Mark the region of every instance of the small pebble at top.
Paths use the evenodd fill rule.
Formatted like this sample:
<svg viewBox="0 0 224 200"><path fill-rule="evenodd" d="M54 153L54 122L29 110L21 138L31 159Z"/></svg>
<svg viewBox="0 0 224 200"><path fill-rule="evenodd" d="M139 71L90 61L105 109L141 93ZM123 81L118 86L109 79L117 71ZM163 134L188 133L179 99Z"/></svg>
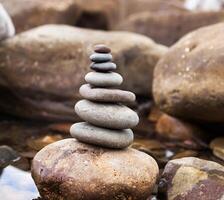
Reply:
<svg viewBox="0 0 224 200"><path fill-rule="evenodd" d="M94 47L94 51L97 53L110 53L111 51L112 50L105 45L101 44L98 44L100 45L97 45Z"/></svg>

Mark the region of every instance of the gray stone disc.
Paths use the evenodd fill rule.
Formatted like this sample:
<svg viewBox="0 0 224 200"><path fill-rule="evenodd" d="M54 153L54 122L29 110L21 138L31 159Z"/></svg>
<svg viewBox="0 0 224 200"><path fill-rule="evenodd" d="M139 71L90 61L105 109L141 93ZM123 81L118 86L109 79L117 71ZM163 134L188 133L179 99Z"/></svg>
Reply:
<svg viewBox="0 0 224 200"><path fill-rule="evenodd" d="M103 53L95 53L90 56L90 60L93 62L98 63L108 62L112 60L112 55L108 53L107 54Z"/></svg>
<svg viewBox="0 0 224 200"><path fill-rule="evenodd" d="M106 103L99 103L93 102L86 100L82 100L78 102L77 102L75 106L75 110L78 116L84 120L94 125L101 127L115 129L126 129L131 128L137 125L139 121L139 118L136 112L135 112L129 108L123 105L118 104Z"/></svg>
<svg viewBox="0 0 224 200"><path fill-rule="evenodd" d="M96 63L92 62L94 63L91 63L90 68L95 71L103 72L107 72L116 70L117 67L115 63L111 62Z"/></svg>
<svg viewBox="0 0 224 200"><path fill-rule="evenodd" d="M85 122L80 122L82 123L77 123L72 125L70 129L71 136L77 139L82 142L95 145L101 146L103 147L120 149L128 147L133 141L134 136L132 130L130 129L117 130L101 128L95 126Z"/></svg>
<svg viewBox="0 0 224 200"><path fill-rule="evenodd" d="M92 85L100 87L112 87L121 85L123 81L123 79L121 75L117 73L113 72L104 73L96 72L89 72L85 77L86 82Z"/></svg>
<svg viewBox="0 0 224 200"><path fill-rule="evenodd" d="M135 100L135 94L131 92L118 89L108 88L94 88L89 84L85 84L80 87L79 92L84 98L92 101L107 102L112 102L116 103L123 102L134 102Z"/></svg>

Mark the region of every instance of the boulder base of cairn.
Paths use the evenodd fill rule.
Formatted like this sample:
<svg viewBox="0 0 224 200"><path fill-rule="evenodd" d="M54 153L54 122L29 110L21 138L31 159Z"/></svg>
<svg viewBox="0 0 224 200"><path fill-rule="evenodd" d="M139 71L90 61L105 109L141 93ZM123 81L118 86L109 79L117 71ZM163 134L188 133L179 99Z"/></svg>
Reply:
<svg viewBox="0 0 224 200"><path fill-rule="evenodd" d="M141 200L145 200L149 197L155 183L158 173L158 167L155 161L151 157L144 153L130 148L123 150L113 150L80 143L75 139L65 139L49 145L38 152L33 161L32 172L33 177L40 193L46 200L107 200L119 200L124 199Z"/></svg>

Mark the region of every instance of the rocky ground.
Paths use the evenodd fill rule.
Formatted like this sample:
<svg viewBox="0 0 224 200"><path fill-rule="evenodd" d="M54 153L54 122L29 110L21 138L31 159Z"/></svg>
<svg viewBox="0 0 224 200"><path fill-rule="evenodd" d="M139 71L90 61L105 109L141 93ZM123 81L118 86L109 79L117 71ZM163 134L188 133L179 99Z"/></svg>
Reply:
<svg viewBox="0 0 224 200"><path fill-rule="evenodd" d="M117 65L117 72L123 76L124 83L118 88L131 91L136 94L136 101L125 104L138 113L140 120L138 126L134 128L135 139L131 147L152 156L156 161L160 170L156 183L149 186L154 188L149 199L162 199L176 200L181 199L218 200L224 198L224 138L223 133L224 125L223 104L224 98L223 65L224 61L223 46L224 18L223 1L159 0L112 0L102 1L98 0L78 1L70 0L54 2L50 1L20 0L0 0L7 9L16 27L17 34L13 37L6 40L2 40L0 46L0 91L1 95L0 104L0 169L10 164L26 171L30 170L32 160L38 151L49 144L70 137L69 133L70 125L81 120L74 112L74 104L82 98L78 92L80 87L84 82L84 77L89 71L89 58L95 44L104 43L112 49L113 60ZM107 161L99 152L94 155L89 156L88 159L97 159L97 163L104 160L105 168L109 167L111 152L106 151ZM137 164L131 169L136 169L147 163L147 159L140 160L135 151L130 150ZM119 181L131 185L133 181L130 176L120 177ZM85 148L74 140L67 140L79 149ZM60 189L56 188L59 193L55 199L66 199ZM60 155L62 161L67 155L66 145ZM119 165L116 173L121 174L128 172ZM53 152L60 146L63 142L51 146ZM89 88L84 88L84 95L90 97ZM130 193L140 192L141 184L135 191ZM85 155L80 152L83 160ZM128 159L123 161L128 165ZM71 176L71 181L76 178Z"/></svg>

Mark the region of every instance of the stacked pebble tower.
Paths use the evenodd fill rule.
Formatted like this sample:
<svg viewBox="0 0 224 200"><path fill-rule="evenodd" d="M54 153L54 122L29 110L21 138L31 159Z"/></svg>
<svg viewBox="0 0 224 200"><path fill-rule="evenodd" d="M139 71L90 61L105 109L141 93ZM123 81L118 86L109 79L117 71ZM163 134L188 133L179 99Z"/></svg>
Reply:
<svg viewBox="0 0 224 200"><path fill-rule="evenodd" d="M113 72L118 67L112 61L111 49L104 45L96 45L94 49L95 52L89 57L92 62L90 68L94 71L88 73L85 77L87 84L82 85L79 91L84 100L79 101L75 106L75 111L79 117L87 122L76 123L71 126L70 132L73 137L82 142L103 147L110 148L120 149L128 147L133 141L134 136L131 128L137 125L139 121L138 115L131 109L121 104L125 102L135 102L135 95L134 93L114 88L123 82L123 78L120 74Z"/></svg>

